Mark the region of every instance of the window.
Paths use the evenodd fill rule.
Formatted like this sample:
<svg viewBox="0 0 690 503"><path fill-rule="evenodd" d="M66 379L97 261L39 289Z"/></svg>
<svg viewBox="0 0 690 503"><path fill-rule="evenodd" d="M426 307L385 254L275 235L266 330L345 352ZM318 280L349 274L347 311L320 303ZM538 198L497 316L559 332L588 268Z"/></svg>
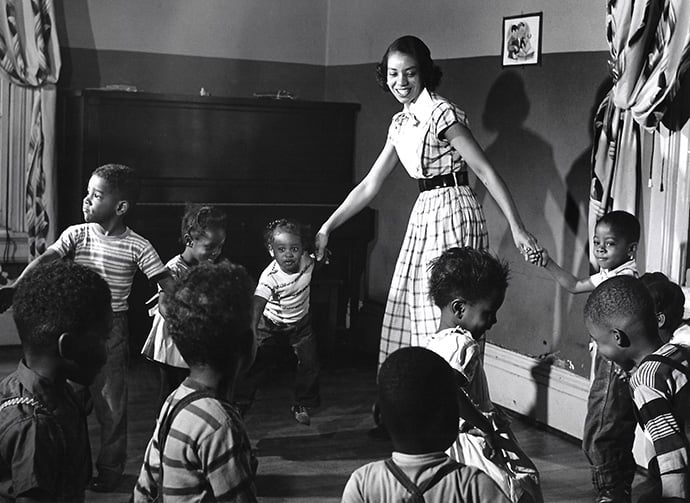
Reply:
<svg viewBox="0 0 690 503"><path fill-rule="evenodd" d="M646 271L663 271L671 280L685 286L688 248L690 189L690 121L678 131L670 131L661 124L655 139L656 143L654 147L655 154L652 163L651 189L648 203L649 221L646 244Z"/></svg>
<svg viewBox="0 0 690 503"><path fill-rule="evenodd" d="M26 198L25 191L26 161L27 157L33 95L36 91L13 84L4 77L0 77L0 254L0 264L15 262L25 262L28 258L27 237L25 219L25 206Z"/></svg>

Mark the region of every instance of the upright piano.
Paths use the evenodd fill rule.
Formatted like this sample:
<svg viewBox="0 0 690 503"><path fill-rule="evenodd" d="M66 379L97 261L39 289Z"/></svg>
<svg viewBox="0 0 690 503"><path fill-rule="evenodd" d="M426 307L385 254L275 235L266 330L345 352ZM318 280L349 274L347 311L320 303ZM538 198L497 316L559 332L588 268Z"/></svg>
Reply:
<svg viewBox="0 0 690 503"><path fill-rule="evenodd" d="M353 186L355 122L359 104L266 99L181 96L90 89L60 93L58 104L58 156L59 204L58 225L60 229L82 221L81 202L91 171L104 163L122 163L137 169L142 181L141 199L127 221L129 225L153 243L164 262L181 251L180 222L186 203L206 203L220 206L228 215L228 237L223 253L233 261L245 265L255 278L270 260L263 243L263 230L269 221L283 217L296 218L316 230L344 198ZM368 245L374 235L374 211L368 208L331 234L330 240L331 262L315 276L315 307L322 300L329 306L321 324L325 346L332 345L334 328L354 324L359 306ZM143 303L154 287L138 276L130 300L130 324L134 346L142 341L148 326Z"/></svg>

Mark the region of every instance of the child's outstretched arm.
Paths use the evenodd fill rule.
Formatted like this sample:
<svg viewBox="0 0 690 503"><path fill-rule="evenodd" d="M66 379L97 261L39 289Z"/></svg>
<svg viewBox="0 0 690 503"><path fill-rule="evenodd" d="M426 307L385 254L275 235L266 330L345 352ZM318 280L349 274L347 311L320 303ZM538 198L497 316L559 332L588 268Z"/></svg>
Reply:
<svg viewBox="0 0 690 503"><path fill-rule="evenodd" d="M546 249L541 249L541 262L543 267L547 270L560 286L574 294L589 292L595 289L590 277L578 279L569 272L560 267L554 260L550 258Z"/></svg>
<svg viewBox="0 0 690 503"><path fill-rule="evenodd" d="M14 283L10 286L4 287L0 289L0 313L4 312L12 305L12 301L14 290L26 274L37 266L51 262L60 259L61 255L56 251L50 248L48 248L43 254L37 257L28 264Z"/></svg>

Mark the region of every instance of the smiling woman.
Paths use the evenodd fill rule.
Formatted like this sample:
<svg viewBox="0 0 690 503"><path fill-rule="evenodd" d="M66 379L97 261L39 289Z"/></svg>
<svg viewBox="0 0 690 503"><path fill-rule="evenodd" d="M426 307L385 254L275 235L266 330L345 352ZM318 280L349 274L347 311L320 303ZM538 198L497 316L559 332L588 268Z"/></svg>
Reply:
<svg viewBox="0 0 690 503"><path fill-rule="evenodd" d="M497 202L509 224L515 244L522 251L539 248L536 241L526 230L510 194L500 175L495 171L469 129L466 114L454 104L434 92L440 81L441 71L431 58L430 50L419 38L407 35L395 40L386 50L377 69L377 83L402 105L403 109L392 118L386 143L366 177L358 184L322 226L317 235L317 258L321 261L330 233L364 208L382 188L386 178L400 161L412 178L418 180L420 193L411 214L403 245L397 262L384 315L378 364L399 347L425 345L427 339L437 331L440 313L428 297L428 264L449 247L469 246L478 249L488 249L488 238L483 211L473 191L468 185L468 167L474 172Z"/></svg>

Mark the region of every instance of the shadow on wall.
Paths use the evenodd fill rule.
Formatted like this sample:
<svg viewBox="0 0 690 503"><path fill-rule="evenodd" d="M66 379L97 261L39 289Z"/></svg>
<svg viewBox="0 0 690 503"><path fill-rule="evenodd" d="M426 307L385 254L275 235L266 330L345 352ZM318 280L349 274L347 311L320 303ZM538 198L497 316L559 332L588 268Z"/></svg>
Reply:
<svg viewBox="0 0 690 503"><path fill-rule="evenodd" d="M69 49L70 43L67 26L64 2L55 2L54 5L59 44L62 63L59 81L60 87L69 87L69 83L73 81L75 70L72 53ZM101 85L99 60L98 62L97 51L80 51L81 57L77 73L87 75L87 77L81 77L79 82L84 82L83 87L97 87ZM71 5L70 10L83 13L79 17L83 20L89 20L89 25L80 29L88 36L90 48L96 46L90 19L88 0L69 0Z"/></svg>
<svg viewBox="0 0 690 503"><path fill-rule="evenodd" d="M562 218L548 206L549 199L557 201L562 200L565 189L560 175L556 169L552 146L535 132L527 129L524 125L530 113L530 104L522 77L514 70L501 73L488 92L482 119L486 129L497 134L496 138L484 151L496 170L504 180L519 208L523 220L528 229L551 254L557 247L549 220ZM520 317L524 321L515 337L515 347L534 347L533 337L537 334L544 337L538 353L550 353L558 343L557 339L562 331L562 308L558 299L554 306L554 289L549 285L545 288L540 288L541 277L546 277L547 273L532 266L516 263L511 287L529 294L511 296L511 311L503 315L515 316L531 312L532 316ZM498 243L494 242L491 247L501 257L509 257L516 252L511 233L506 231ZM478 188L478 195L485 209L491 198L481 184ZM534 306L544 306L543 310L537 312ZM518 275L518 269L525 271L525 275ZM562 211L562 204L558 203L557 211ZM554 334L554 341L549 334Z"/></svg>
<svg viewBox="0 0 690 503"><path fill-rule="evenodd" d="M571 166L564 178L555 165L553 149L549 142L525 126L530 113L530 102L523 79L517 72L508 70L501 73L489 91L483 115L485 129L496 133L496 138L485 150L488 158L503 178L518 206L525 224L561 266L579 276L589 274L586 250L582 251L582 236L586 235L586 228L590 173L591 132L590 143ZM529 267L525 269L526 275L514 274L512 288L525 294L511 296L510 312L503 314L521 320L519 329L511 336L514 347L534 347L533 337L541 337L539 360L533 370L533 377L539 377L538 393L530 417L547 418L548 388L552 365L560 366L570 370L575 370L567 355L560 354L560 349L568 346L563 338L571 336L571 321L581 316L580 300L556 286L546 271ZM499 243L493 243L492 249L500 256L506 257L515 252L511 233L505 233ZM483 187L479 186L479 196L485 206L490 198ZM600 101L597 96L594 111Z"/></svg>

